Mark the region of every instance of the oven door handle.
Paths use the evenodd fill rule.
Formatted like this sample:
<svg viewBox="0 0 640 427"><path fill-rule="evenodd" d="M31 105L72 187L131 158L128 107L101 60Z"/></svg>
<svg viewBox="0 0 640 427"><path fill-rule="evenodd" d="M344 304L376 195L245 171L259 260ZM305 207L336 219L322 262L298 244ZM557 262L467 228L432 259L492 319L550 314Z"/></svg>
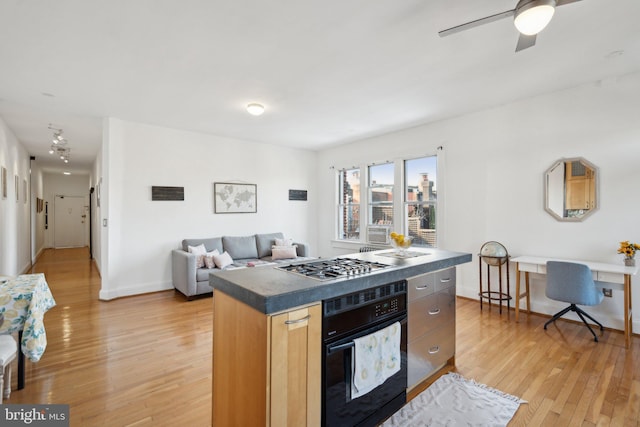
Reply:
<svg viewBox="0 0 640 427"><path fill-rule="evenodd" d="M328 346L327 348L327 352L328 354L332 354L338 351L339 351L350 348L355 346L355 342L351 341L346 343L338 345Z"/></svg>

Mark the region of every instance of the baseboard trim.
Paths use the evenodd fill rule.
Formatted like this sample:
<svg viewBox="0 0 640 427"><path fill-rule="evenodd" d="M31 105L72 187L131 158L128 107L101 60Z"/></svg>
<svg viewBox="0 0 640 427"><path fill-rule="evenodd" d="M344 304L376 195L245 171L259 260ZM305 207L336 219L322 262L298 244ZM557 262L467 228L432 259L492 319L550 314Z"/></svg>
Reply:
<svg viewBox="0 0 640 427"><path fill-rule="evenodd" d="M607 320L616 322L616 326L608 326L603 323L605 331L606 330L614 332L624 333L624 329L623 320L619 319L614 319L608 316ZM532 310L529 314L521 309L520 316L526 316L530 314L546 318L550 318L554 315ZM632 335L636 336L640 336L638 332L640 329L640 323L634 320L632 323ZM479 310L479 299L469 297L465 296L457 295L456 298L478 303L478 308ZM568 317L562 317L560 320L577 324L582 324L581 320ZM499 307L497 303L492 303L489 307L489 303L485 302L483 304L489 309L498 309ZM515 317L515 308L512 303L509 310ZM507 310L506 304L503 304L503 310ZM601 323L602 323L602 319L598 319Z"/></svg>
<svg viewBox="0 0 640 427"><path fill-rule="evenodd" d="M119 298L143 294L156 292L169 290L173 290L174 288L171 282L166 283L148 284L140 286L118 288L110 290L101 289L99 293L99 299L102 300L107 301Z"/></svg>

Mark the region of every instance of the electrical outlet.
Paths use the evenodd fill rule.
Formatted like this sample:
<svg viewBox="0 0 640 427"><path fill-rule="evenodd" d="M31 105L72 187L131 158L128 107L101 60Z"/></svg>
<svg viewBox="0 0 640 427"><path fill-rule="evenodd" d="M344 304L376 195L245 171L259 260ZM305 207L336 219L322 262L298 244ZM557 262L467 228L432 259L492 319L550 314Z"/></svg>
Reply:
<svg viewBox="0 0 640 427"><path fill-rule="evenodd" d="M603 293L605 297L612 297L612 289L604 288L603 289Z"/></svg>

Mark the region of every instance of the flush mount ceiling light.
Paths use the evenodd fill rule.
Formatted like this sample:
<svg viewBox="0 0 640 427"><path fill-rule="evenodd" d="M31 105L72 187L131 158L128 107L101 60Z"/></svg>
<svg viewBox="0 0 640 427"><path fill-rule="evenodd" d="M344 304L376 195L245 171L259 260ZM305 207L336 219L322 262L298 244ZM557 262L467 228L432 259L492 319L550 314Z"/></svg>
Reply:
<svg viewBox="0 0 640 427"><path fill-rule="evenodd" d="M247 112L255 116L258 116L264 113L265 108L262 104L256 103L249 103L246 108Z"/></svg>
<svg viewBox="0 0 640 427"><path fill-rule="evenodd" d="M68 145L68 141L62 136L64 130L56 128L49 124L48 129L53 130L52 144L49 150L49 154L53 155L57 155L65 163L69 163L71 149Z"/></svg>
<svg viewBox="0 0 640 427"><path fill-rule="evenodd" d="M556 0L533 0L531 1L521 1L515 11L514 24L520 33L527 35L533 35L537 34L545 28L551 20L555 12Z"/></svg>

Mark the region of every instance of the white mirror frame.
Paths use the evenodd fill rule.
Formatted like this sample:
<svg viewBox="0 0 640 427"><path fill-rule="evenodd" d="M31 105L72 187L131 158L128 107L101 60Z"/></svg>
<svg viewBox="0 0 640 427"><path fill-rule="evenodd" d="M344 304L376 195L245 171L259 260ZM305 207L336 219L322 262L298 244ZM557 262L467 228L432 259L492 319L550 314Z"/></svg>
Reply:
<svg viewBox="0 0 640 427"><path fill-rule="evenodd" d="M543 176L544 184L544 207L546 211L558 221L567 222L580 222L592 215L596 211L599 209L599 200L600 196L599 185L599 170L594 164L581 157L577 157L573 158L562 158L553 163L545 172ZM572 217L565 217L558 213L551 205L551 201L554 191L550 187L550 180L554 178L549 175L559 166L567 162L574 162L579 161L588 168L592 169L595 175L594 184L594 196L593 207L580 216ZM565 178L563 174L562 179L562 196L564 201L565 193ZM564 206L561 210L562 214L564 213Z"/></svg>

